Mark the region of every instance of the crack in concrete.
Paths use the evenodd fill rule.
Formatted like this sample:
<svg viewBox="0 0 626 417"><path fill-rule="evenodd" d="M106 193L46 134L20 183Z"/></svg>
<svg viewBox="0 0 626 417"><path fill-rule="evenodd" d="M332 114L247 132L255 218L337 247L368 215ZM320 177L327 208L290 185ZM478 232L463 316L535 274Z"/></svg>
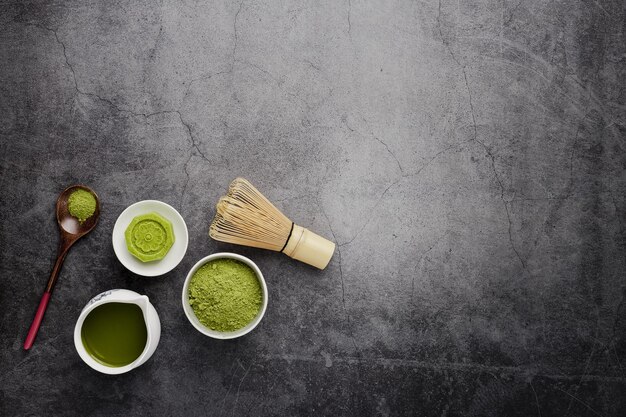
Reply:
<svg viewBox="0 0 626 417"><path fill-rule="evenodd" d="M449 43L443 34L441 22L441 10L442 2L439 0L438 5L437 25L439 34L444 45L452 58L461 69L463 76L465 85L468 95L468 100L472 122L473 134L473 141L479 144L485 151L490 159L490 164L496 181L500 189L500 198L504 207L508 224L508 233L510 246L525 271L530 274L526 264L514 242L512 230L512 222L509 204L504 197L506 189L498 173L496 166L496 160L495 156L491 151L487 145L478 139L477 126L472 94L467 75L466 65L461 64L455 55Z"/></svg>
<svg viewBox="0 0 626 417"><path fill-rule="evenodd" d="M348 28L348 34L351 41L352 41L351 30L352 27L351 22L351 11L352 9L351 0L347 0L348 6L347 18Z"/></svg>
<svg viewBox="0 0 626 417"><path fill-rule="evenodd" d="M416 177L435 160L441 155L459 145L452 145L438 152L432 157L419 169L415 173L402 175L385 189L381 195L372 209L372 213L377 209L381 202L384 197L389 190L396 185L402 180L407 178ZM345 242L341 243L337 242L337 246L340 247L346 246L352 243L368 225L372 219L373 215L366 220L366 221L363 225L351 239Z"/></svg>
<svg viewBox="0 0 626 417"><path fill-rule="evenodd" d="M230 370L231 374L228 389L226 393L222 399L222 403L219 410L219 414L221 414L231 390L233 385L234 379L239 369L240 368L246 371L246 369L241 363L238 358L235 358L235 360L232 364ZM234 369L235 367L234 372L233 371L233 367Z"/></svg>
<svg viewBox="0 0 626 417"><path fill-rule="evenodd" d="M184 202L184 198L190 179L190 175L188 170L188 166L193 156L193 152L190 152L189 156L187 160L183 166L183 170L185 174L186 178L182 189L181 194L179 201L179 207L182 212Z"/></svg>
<svg viewBox="0 0 626 417"><path fill-rule="evenodd" d="M384 146L389 154L391 155L396 162L400 170L401 174L404 174L404 170L400 162L396 156L394 152L392 152L388 145L382 140L376 136L372 135L373 138Z"/></svg>
<svg viewBox="0 0 626 417"><path fill-rule="evenodd" d="M496 166L496 160L495 156L488 147L483 142L478 139L474 108L473 107L472 95L467 78L465 67L462 68L469 99L469 102L473 125L474 135L473 141L482 146L490 159L491 166L495 179L499 186L500 190L500 198L505 209L506 216L508 223L508 235L511 248L521 264L523 269L527 271L530 274L525 261L524 261L515 244L512 233L512 227L513 225L509 207L510 202L507 202L504 196L506 189L498 173Z"/></svg>
<svg viewBox="0 0 626 417"><path fill-rule="evenodd" d="M509 209L509 204L501 197L504 205L507 217L508 223L508 233L510 245L515 254L520 262L524 270L526 270L530 275L530 272L527 267L525 262L519 252L515 245L512 234L512 222Z"/></svg>
<svg viewBox="0 0 626 417"><path fill-rule="evenodd" d="M347 309L345 299L345 289L343 273L342 264L343 261L340 246L337 242L337 250L339 257L338 265L340 274L340 279L342 295L342 302L344 313L349 326L350 324L350 316ZM317 204L325 218L334 241L338 242L333 229L329 218L323 207L319 202L319 196ZM352 330L349 327L348 331L349 335L356 353L360 356L360 352L357 346Z"/></svg>
<svg viewBox="0 0 626 417"><path fill-rule="evenodd" d="M569 176L567 184L558 197L552 198L555 200L555 204L550 208L550 212L544 221L542 226L544 230L544 234L546 234L547 225L551 220L552 214L559 210L566 200L570 198L572 194L573 180L573 168L574 160L579 133L581 129L582 121L578 126L575 135L570 154L569 163ZM542 236L540 235L535 240L529 256L532 256L538 246Z"/></svg>
<svg viewBox="0 0 626 417"><path fill-rule="evenodd" d="M159 29L156 36L152 47L148 50L149 52L148 57L150 60L154 60L158 48L162 38L163 32L163 0L157 3L159 10ZM143 79L145 83L145 72Z"/></svg>
<svg viewBox="0 0 626 417"><path fill-rule="evenodd" d="M620 211L612 189L612 181L609 185L608 190L609 195L614 208L615 214L619 227L619 231L620 237L623 243L626 237L625 232L624 226L622 220L620 216ZM614 342L615 336L617 329L617 325L621 316L621 311L623 306L626 301L626 287L622 287L622 294L621 299L617 306L611 332L611 336L609 340L614 346ZM621 364L618 357L618 363L623 374L623 371Z"/></svg>
<svg viewBox="0 0 626 417"><path fill-rule="evenodd" d="M57 43L61 46L66 66L67 66L71 73L74 86L75 94L94 98L106 104L117 112L123 114L127 114L131 116L144 118L145 119L160 115L167 114L180 113L176 110L165 110L149 113L143 113L134 111L129 109L125 109L119 106L109 99L101 96L99 94L85 91L79 86L76 72L67 54L67 49L65 43L60 38L58 34L58 29L53 29L39 24L31 23L26 23L27 26L32 26L51 32L54 36Z"/></svg>
<svg viewBox="0 0 626 417"><path fill-rule="evenodd" d="M557 197L549 198L545 198L544 200L553 200L556 202L550 208L549 214L547 216L542 225L544 232L544 234L537 237L533 243L533 246L530 250L527 259L531 258L534 254L542 237L546 235L549 223L554 220L554 215L562 207L566 200L572 199L574 195L573 191L574 179L574 174L573 170L576 153L576 149L580 133L583 127L585 121L590 114L590 113L587 109L584 116L577 126L573 141L569 159L569 177L566 185ZM543 199L528 199L534 201L542 200Z"/></svg>
<svg viewBox="0 0 626 417"><path fill-rule="evenodd" d="M339 248L351 244L361 233L367 226L371 221L373 217L373 213L366 221L353 237L348 241L341 243L337 242L337 247ZM389 185L383 192L372 209L372 212L375 212L382 200L389 190L397 184L403 179L407 177L401 176Z"/></svg>
<svg viewBox="0 0 626 417"><path fill-rule="evenodd" d="M471 116L472 118L472 123L474 134L474 141L476 141L482 145L493 160L493 156L490 151L483 143L478 141L477 127L473 102L472 94L469 85L466 70L464 65L462 71L464 78L465 85L467 90ZM495 173L495 166L494 171Z"/></svg>
<svg viewBox="0 0 626 417"><path fill-rule="evenodd" d="M626 287L622 287L622 294L621 299L616 309L614 321L613 321L611 337L609 339L610 343L614 343L615 336L617 329L617 325L621 316L620 316L622 308L626 302ZM621 367L621 362L620 364L620 369Z"/></svg>
<svg viewBox="0 0 626 417"><path fill-rule="evenodd" d="M66 65L71 72L74 85L75 93L85 96L97 98L100 101L105 103L119 113L126 114L136 117L140 117L145 119L147 124L147 119L160 115L169 114L176 114L180 122L185 128L188 134L190 142L189 150L190 154L185 163L183 169L186 175L186 180L183 187L180 199L180 208L182 209L185 194L190 178L188 167L195 152L201 158L207 162L211 163L200 148L198 142L194 136L193 131L189 123L185 121L181 111L179 110L163 110L151 113L142 113L120 107L112 101L97 94L84 91L79 87L76 71L70 62L65 44L59 37L57 30L39 24L31 23L26 23L26 25L33 26L53 33L57 43L61 46ZM214 76L227 73L232 72L232 68L231 71L222 71L205 77L201 77L193 80L189 83L182 101L184 101L193 83L200 80L210 78Z"/></svg>
<svg viewBox="0 0 626 417"><path fill-rule="evenodd" d="M207 162L211 163L210 162L203 152L200 150L199 146L194 137L191 126L183 119L182 113L178 110L174 111L178 116L181 123L186 129L188 133L191 143L190 149L195 149L199 156Z"/></svg>
<svg viewBox="0 0 626 417"><path fill-rule="evenodd" d="M517 4L514 6L509 15L509 16L506 21L504 21L502 26L505 27L513 20L515 12L517 11L520 6L524 1L525 0L519 0Z"/></svg>
<svg viewBox="0 0 626 417"><path fill-rule="evenodd" d="M585 406L596 415L600 417L604 417L604 416L596 411L592 408L586 403L574 395L569 393L569 392L562 389L557 386L555 386L556 389L566 394L570 397L571 397L570 403L570 407L568 407L568 415L569 413L569 408L571 407L571 403L575 400Z"/></svg>
<svg viewBox="0 0 626 417"><path fill-rule="evenodd" d="M616 348L614 340L611 340L610 344L611 344L613 352L614 355L617 363L620 369L622 377L624 377L625 373L624 372L624 368L623 368L620 360L619 355Z"/></svg>
<svg viewBox="0 0 626 417"><path fill-rule="evenodd" d="M596 351L596 346L598 342L598 334L599 330L598 323L600 319L600 312L596 307L596 322L594 340L590 353L587 359L586 364L581 377L575 386L574 390L574 394L577 393L583 381L591 363L591 361ZM568 417L571 407L573 403L573 400L570 400L565 416ZM572 394L569 395L573 398L571 399L576 399L576 397Z"/></svg>
<svg viewBox="0 0 626 417"><path fill-rule="evenodd" d="M237 21L245 0L242 0L239 5L239 7L234 17L233 24L233 32L234 36L232 54L231 67L230 71L232 72L233 71L236 60L236 55L238 44L238 38Z"/></svg>
<svg viewBox="0 0 626 417"><path fill-rule="evenodd" d="M184 120L182 113L178 110L173 112L177 114L181 124L185 127L189 137L190 141L190 145L189 149L190 155L185 163L183 168L186 175L186 178L181 194L179 206L182 211L184 200L184 196L187 189L190 178L188 167L194 154L194 149L196 154L204 160L210 164L210 162L206 156L201 150L198 143L194 137L192 129L189 123Z"/></svg>
<svg viewBox="0 0 626 417"><path fill-rule="evenodd" d="M246 377L251 369L253 365L253 363L251 363L246 371L240 380L237 390L235 398L235 402L233 407L231 411L231 416L233 416L237 407L239 398L239 393L240 395L241 388Z"/></svg>
<svg viewBox="0 0 626 417"><path fill-rule="evenodd" d="M192 79L187 81L187 86L183 95L183 97L181 101L181 106L183 104L190 92L192 87L196 82L203 81L210 79L217 76L226 74L230 74L232 73L232 69L228 69L230 70L221 71L214 73L210 74L206 74L197 78Z"/></svg>
<svg viewBox="0 0 626 417"><path fill-rule="evenodd" d="M272 73L257 65L251 62L243 60L238 60L236 61L240 63L246 65L263 73L273 80L276 83L280 86L283 82L273 74Z"/></svg>
<svg viewBox="0 0 626 417"><path fill-rule="evenodd" d="M611 199L614 209L615 213L615 217L617 221L619 226L620 232L622 238L625 238L625 231L624 227L623 222L620 215L620 211L612 189L612 180L610 184L609 183L608 193Z"/></svg>
<svg viewBox="0 0 626 417"><path fill-rule="evenodd" d="M368 135L378 142L383 145L391 157L394 159L398 166L401 175L404 175L404 170L399 160L395 154L386 143L375 135L368 122L365 118L361 117L363 121L367 124L370 131ZM363 137L367 136L358 130L353 128L349 125L348 121L342 118L342 121L346 128L352 132L356 132L359 135Z"/></svg>
<svg viewBox="0 0 626 417"><path fill-rule="evenodd" d="M426 251L421 254L416 264L419 268L419 265L424 258L443 238L448 233L445 233L438 238L436 240ZM411 294L411 302L414 306L415 305L414 301L415 275L414 273L412 277Z"/></svg>
<svg viewBox="0 0 626 417"><path fill-rule="evenodd" d="M275 82L280 90L285 94L303 103L307 110L309 111L313 110L314 107L310 105L307 101L295 93L294 94L281 86L285 83L281 80L268 71L259 66L248 61L240 60L236 60L236 62L243 64L260 72L266 75ZM330 95L332 95L332 89L330 89Z"/></svg>
<svg viewBox="0 0 626 417"><path fill-rule="evenodd" d="M534 387L532 383L532 380L530 380L529 383L534 395L536 405L539 417L542 417L538 397Z"/></svg>
<svg viewBox="0 0 626 417"><path fill-rule="evenodd" d="M111 100L101 96L96 93L83 91L79 86L76 72L68 57L66 45L60 38L58 34L58 30L35 23L26 23L27 26L33 26L51 32L54 36L57 43L61 46L66 66L67 66L71 73L75 91L76 94L94 98L108 105L119 113L126 113L135 116L149 117L162 112L150 114L137 113L120 107Z"/></svg>
<svg viewBox="0 0 626 417"><path fill-rule="evenodd" d="M452 50L449 44L449 43L443 35L442 29L441 26L441 11L442 1L440 0L438 2L438 13L436 18L439 34L442 40L442 42L448 51L452 58L457 64L459 66L463 68L465 67L458 61L458 60Z"/></svg>
<svg viewBox="0 0 626 417"><path fill-rule="evenodd" d="M311 62L310 60L305 59L302 61L308 64L308 65L314 69L319 72L322 72L322 69L318 66Z"/></svg>

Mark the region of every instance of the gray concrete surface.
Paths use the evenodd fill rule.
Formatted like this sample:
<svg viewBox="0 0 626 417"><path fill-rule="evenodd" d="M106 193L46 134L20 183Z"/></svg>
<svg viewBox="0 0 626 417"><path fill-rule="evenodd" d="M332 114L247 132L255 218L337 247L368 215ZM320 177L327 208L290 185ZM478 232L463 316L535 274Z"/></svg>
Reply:
<svg viewBox="0 0 626 417"><path fill-rule="evenodd" d="M79 416L293 416L297 415L352 416L626 416L626 233L626 86L625 7L619 0L549 1L262 1L52 1L2 1L0 17L0 315L0 414ZM261 326L241 341L212 341L192 329L180 307L180 290L187 271L201 257L225 249L251 257L265 273L271 298ZM109 288L129 288L148 295L162 316L162 341L152 360L130 374L114 377L97 374L82 363L73 348L72 331L81 307L94 295ZM207 236L215 202L235 176L246 176L297 222L335 240L340 246L327 270L320 272L277 254L216 243ZM159 278L143 278L126 271L115 257L109 239L115 219L126 206L143 199L159 199L179 208L190 230L187 256L173 272ZM70 252L33 351L20 349L52 265L58 237L52 208L59 191L77 181L92 186L102 199L102 219L96 230Z"/></svg>

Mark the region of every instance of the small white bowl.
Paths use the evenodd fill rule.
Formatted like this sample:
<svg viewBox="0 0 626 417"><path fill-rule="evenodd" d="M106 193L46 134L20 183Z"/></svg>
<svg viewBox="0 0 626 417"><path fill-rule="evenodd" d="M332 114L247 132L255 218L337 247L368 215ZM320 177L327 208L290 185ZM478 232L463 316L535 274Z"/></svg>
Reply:
<svg viewBox="0 0 626 417"><path fill-rule="evenodd" d="M112 242L114 251L119 261L129 270L139 275L152 277L162 275L174 269L180 262L183 258L186 252L188 244L188 231L184 220L177 210L165 203L155 200L145 200L133 204L126 208L119 216L114 226L112 236ZM164 258L158 261L143 262L134 257L128 250L126 245L125 234L126 229L135 216L151 213L156 212L171 222L173 229L175 239L174 243Z"/></svg>
<svg viewBox="0 0 626 417"><path fill-rule="evenodd" d="M253 330L259 324L265 313L268 301L268 292L264 278L258 266L252 261L246 257L233 253L223 252L210 255L200 260L192 267L185 280L182 291L182 302L184 311L191 324L200 332L207 336L217 339L231 339L243 336ZM210 329L201 323L195 315L193 309L189 303L188 287L192 277L198 269L210 260L228 258L237 260L251 267L255 273L261 285L263 296L263 300L261 308L258 314L249 324L242 328L231 332L221 332Z"/></svg>

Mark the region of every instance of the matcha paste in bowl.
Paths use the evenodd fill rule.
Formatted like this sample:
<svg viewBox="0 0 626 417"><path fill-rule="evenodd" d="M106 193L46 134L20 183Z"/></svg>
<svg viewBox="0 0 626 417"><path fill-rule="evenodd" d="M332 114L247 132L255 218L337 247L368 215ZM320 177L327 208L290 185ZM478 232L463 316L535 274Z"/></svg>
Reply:
<svg viewBox="0 0 626 417"><path fill-rule="evenodd" d="M173 229L171 222L157 213L154 212L134 217L125 232L125 239L128 251L139 260L143 262L147 262L160 260L164 258L172 246L175 240Z"/></svg>
<svg viewBox="0 0 626 417"><path fill-rule="evenodd" d="M70 194L67 205L70 215L76 218L81 224L93 215L96 209L96 199L92 193L83 189L77 189Z"/></svg>
<svg viewBox="0 0 626 417"><path fill-rule="evenodd" d="M263 291L256 274L248 265L233 259L224 258L210 261L199 268L193 275L189 285L189 302L195 315L202 324L212 330L223 332L231 332L244 327L255 319L261 308L263 300Z"/></svg>

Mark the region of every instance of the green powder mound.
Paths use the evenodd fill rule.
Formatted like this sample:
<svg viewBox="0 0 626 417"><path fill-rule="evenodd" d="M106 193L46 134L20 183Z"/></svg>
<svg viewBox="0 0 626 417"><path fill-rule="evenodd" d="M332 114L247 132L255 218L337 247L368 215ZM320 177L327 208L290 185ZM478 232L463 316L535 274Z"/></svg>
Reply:
<svg viewBox="0 0 626 417"><path fill-rule="evenodd" d="M93 194L83 189L77 189L70 194L68 201L68 212L74 217L81 223L82 223L93 215L96 209L96 200Z"/></svg>
<svg viewBox="0 0 626 417"><path fill-rule="evenodd" d="M261 285L254 271L245 264L233 259L218 259L206 263L196 271L191 280L189 287L189 301L196 316L202 324L213 330L224 332L234 331L244 327L256 317L261 308L263 297Z"/></svg>

